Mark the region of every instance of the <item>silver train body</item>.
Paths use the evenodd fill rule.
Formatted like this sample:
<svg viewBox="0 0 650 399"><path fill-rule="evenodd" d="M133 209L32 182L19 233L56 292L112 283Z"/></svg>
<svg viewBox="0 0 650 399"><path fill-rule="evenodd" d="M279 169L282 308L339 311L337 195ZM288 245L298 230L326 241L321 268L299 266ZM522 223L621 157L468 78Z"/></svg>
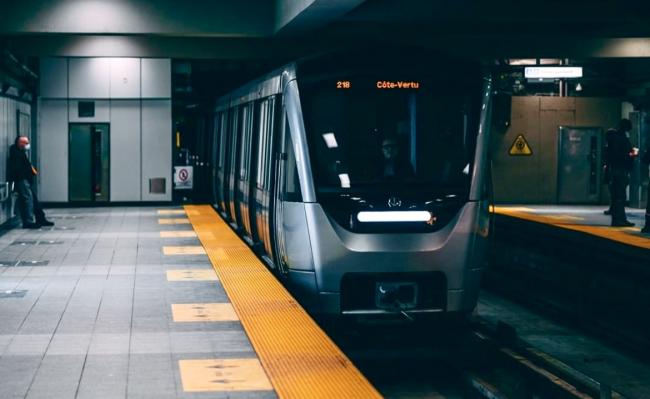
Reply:
<svg viewBox="0 0 650 399"><path fill-rule="evenodd" d="M217 210L257 252L270 268L287 281L305 307L312 312L329 315L376 315L407 314L411 316L432 313L469 313L475 307L486 253L489 224L489 209L486 192L491 99L491 81L488 75L480 76L480 98L476 104L477 129L471 170L465 170L469 180L467 195L441 227L432 232L374 232L354 231L337 222L319 200L306 123L303 116L300 67L290 64L219 99L215 108L215 129L211 145L213 157L213 193Z"/></svg>

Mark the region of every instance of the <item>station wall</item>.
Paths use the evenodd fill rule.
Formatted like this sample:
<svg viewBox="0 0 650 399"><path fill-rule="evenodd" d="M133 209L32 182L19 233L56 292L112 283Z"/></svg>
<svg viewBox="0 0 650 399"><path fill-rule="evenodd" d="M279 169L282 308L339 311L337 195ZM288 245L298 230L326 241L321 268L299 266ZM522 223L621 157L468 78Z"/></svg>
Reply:
<svg viewBox="0 0 650 399"><path fill-rule="evenodd" d="M171 59L121 58L67 58L53 57L40 59L39 117L38 121L39 155L38 164L42 170L39 179L41 200L47 202L68 202L69 123L110 123L110 202L171 201L172 137L171 98ZM95 109L94 117L79 116L78 101L93 101Z"/></svg>
<svg viewBox="0 0 650 399"><path fill-rule="evenodd" d="M601 127L604 133L608 128L616 126L621 116L621 100L612 98L526 96L512 97L511 118L511 126L504 132L496 132L492 134L491 152L493 163L493 178L495 203L521 203L552 204L557 203L558 151L559 143L558 126L585 127ZM531 156L510 156L509 151L518 134L522 134L532 150ZM601 189L601 202L607 201L607 191L603 185Z"/></svg>

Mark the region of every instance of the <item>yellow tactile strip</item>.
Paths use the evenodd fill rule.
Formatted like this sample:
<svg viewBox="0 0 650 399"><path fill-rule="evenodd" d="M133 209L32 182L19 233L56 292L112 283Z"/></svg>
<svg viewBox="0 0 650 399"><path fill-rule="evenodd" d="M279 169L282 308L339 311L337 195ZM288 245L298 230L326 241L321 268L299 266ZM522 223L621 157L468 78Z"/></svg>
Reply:
<svg viewBox="0 0 650 399"><path fill-rule="evenodd" d="M575 221L582 219L576 217L560 215L543 215L535 214L533 209L528 208L510 207L502 207L498 206L493 208L495 213L522 219L555 226L561 228L577 231L622 243L646 249L650 249L650 238L644 236L639 233L639 228L632 228L588 225L575 223Z"/></svg>
<svg viewBox="0 0 650 399"><path fill-rule="evenodd" d="M187 214L207 253L275 390L280 398L372 398L381 396L351 362L300 306L251 251L214 211L210 206L186 206Z"/></svg>

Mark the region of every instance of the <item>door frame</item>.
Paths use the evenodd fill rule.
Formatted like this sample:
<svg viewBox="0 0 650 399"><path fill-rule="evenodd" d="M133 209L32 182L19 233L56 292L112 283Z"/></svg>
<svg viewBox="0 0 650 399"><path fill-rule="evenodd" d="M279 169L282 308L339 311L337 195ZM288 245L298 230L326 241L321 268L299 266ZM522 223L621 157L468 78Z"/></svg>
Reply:
<svg viewBox="0 0 650 399"><path fill-rule="evenodd" d="M556 204L578 204L583 202L562 202L560 189L562 157L562 129L594 130L597 131L596 138L597 136L595 165L596 177L596 192L593 200L584 202L585 204L597 204L601 202L602 192L602 162L603 132L603 128L599 126L584 126L562 125L558 125L557 130L557 146L556 195Z"/></svg>
<svg viewBox="0 0 650 399"><path fill-rule="evenodd" d="M68 183L68 203L82 204L97 203L95 202L107 203L111 202L110 197L111 190L110 179L111 161L110 132L111 128L109 122L68 122L68 133L67 137L68 143L68 177L67 175ZM108 136L107 142L108 148L108 162L107 201L97 201L93 195L90 201L74 201L70 200L70 181L71 159L71 151L70 146L71 142L70 137L71 129L72 125L81 126L85 125L94 128L95 125L104 125L108 128L107 132ZM92 188L92 172L91 170L91 190ZM93 150L91 146L91 152ZM91 141L92 143L92 136ZM92 160L92 153L91 158Z"/></svg>

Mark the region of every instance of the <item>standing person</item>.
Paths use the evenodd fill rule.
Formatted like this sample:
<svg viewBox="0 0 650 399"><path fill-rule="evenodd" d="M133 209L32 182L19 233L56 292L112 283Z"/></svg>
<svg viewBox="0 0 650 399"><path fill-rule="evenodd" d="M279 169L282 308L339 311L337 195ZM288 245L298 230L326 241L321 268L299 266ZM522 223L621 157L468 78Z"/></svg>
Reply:
<svg viewBox="0 0 650 399"><path fill-rule="evenodd" d="M645 217L645 225L641 231L641 232L646 234L650 234L650 181L648 184L648 194L646 199L647 203ZM650 145L648 145L641 159L641 161L650 167Z"/></svg>
<svg viewBox="0 0 650 399"><path fill-rule="evenodd" d="M609 173L611 200L611 225L614 227L630 227L635 225L628 221L625 213L626 191L629 180L629 174L632 169L634 160L636 154L626 134L632 130L632 123L627 119L622 119L617 129L607 136L608 141L607 145L606 162Z"/></svg>
<svg viewBox="0 0 650 399"><path fill-rule="evenodd" d="M35 229L45 226L52 226L55 224L47 220L38 200L34 187L34 176L38 173L32 165L26 153L30 148L30 143L28 138L24 136L18 136L14 144L10 146L8 166L8 180L14 182L14 189L18 194L17 202L22 222L24 228Z"/></svg>

